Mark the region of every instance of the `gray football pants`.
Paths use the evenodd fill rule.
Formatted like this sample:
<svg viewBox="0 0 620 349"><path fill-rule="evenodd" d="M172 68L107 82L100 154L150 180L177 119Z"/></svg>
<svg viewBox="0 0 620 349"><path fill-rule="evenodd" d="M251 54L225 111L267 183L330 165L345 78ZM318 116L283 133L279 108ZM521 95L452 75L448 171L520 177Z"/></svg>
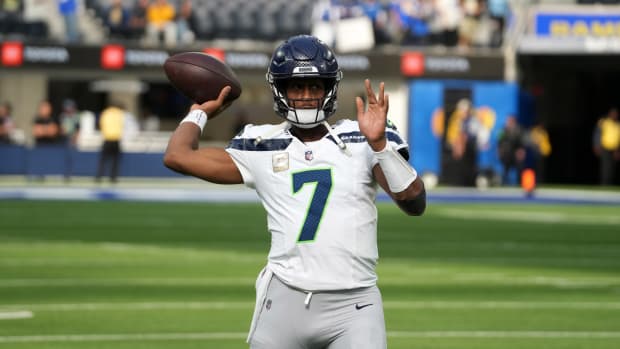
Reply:
<svg viewBox="0 0 620 349"><path fill-rule="evenodd" d="M258 315L256 328L249 345L251 349L381 349L387 348L385 324L382 301L380 292L377 286L343 291L318 292L310 295L306 292L287 286L274 275L268 287L265 300ZM309 303L305 304L309 297Z"/></svg>

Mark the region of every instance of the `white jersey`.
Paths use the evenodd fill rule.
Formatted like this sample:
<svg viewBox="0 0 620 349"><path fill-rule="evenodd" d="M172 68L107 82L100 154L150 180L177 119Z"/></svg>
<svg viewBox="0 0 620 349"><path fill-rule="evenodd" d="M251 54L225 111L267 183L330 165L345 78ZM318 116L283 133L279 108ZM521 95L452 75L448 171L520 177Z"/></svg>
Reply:
<svg viewBox="0 0 620 349"><path fill-rule="evenodd" d="M372 169L378 162L355 121L344 120L331 127L333 132L347 145L350 155L341 150L329 134L317 141L303 143L286 129L256 145L255 139L269 133L274 125L248 126L232 140L227 149L239 169L245 184L256 190L268 215L268 229L271 234L271 247L268 258L268 268L286 284L301 289L309 291L342 290L375 285L377 279L375 268L378 259L377 238L377 213L375 203L377 184L373 177ZM386 128L387 139L395 149L408 147L394 128Z"/></svg>

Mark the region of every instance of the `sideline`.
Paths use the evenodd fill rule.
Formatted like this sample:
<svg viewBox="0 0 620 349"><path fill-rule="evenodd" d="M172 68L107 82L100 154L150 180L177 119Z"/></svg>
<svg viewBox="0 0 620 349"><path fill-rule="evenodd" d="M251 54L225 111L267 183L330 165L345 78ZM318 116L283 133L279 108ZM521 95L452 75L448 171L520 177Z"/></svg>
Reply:
<svg viewBox="0 0 620 349"><path fill-rule="evenodd" d="M66 182L60 178L47 178L43 181L33 181L18 177L0 176L0 200L70 200L85 201L108 200L135 201L188 202L245 203L258 203L259 199L255 191L241 185L221 185L213 184L193 178L167 179L139 178L122 178L118 184L102 183L97 185L91 178L83 177L72 178L70 182ZM531 196L527 196L521 189L513 187L501 187L484 189L453 187L437 187L426 192L429 202L461 203L459 202L538 204L580 204L603 205L620 205L620 191L606 190L571 189L537 189ZM391 199L381 190L376 201L387 201Z"/></svg>

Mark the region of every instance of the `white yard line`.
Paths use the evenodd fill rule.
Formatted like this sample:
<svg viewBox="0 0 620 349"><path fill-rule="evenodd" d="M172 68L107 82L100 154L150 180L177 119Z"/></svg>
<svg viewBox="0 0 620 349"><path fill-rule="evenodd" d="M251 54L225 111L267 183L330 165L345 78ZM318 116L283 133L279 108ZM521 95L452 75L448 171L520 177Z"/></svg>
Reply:
<svg viewBox="0 0 620 349"><path fill-rule="evenodd" d="M387 301L383 304L385 308L400 309L494 309L585 309L597 310L599 309L620 310L620 302L562 302L514 301Z"/></svg>
<svg viewBox="0 0 620 349"><path fill-rule="evenodd" d="M205 333L156 333L134 334L95 334L73 335L69 334L59 335L41 335L19 336L0 336L0 343L9 343L47 342L98 342L121 341L146 341L193 340L231 339L243 339L247 337L247 333L241 332L209 332Z"/></svg>
<svg viewBox="0 0 620 349"><path fill-rule="evenodd" d="M602 332L594 331L388 331L388 337L397 338L546 338L559 339L566 338L577 339L584 338L589 339L602 338L620 338L620 332L600 331Z"/></svg>
<svg viewBox="0 0 620 349"><path fill-rule="evenodd" d="M47 304L0 304L0 311L13 312L24 309L29 309L36 312L77 311L92 311L151 310L215 310L250 309L254 307L254 302L239 302L215 301L213 302L143 302L121 303L69 303ZM383 306L388 309L517 309L564 309L603 310L620 310L620 302L561 302L497 301L386 301Z"/></svg>
<svg viewBox="0 0 620 349"><path fill-rule="evenodd" d="M475 210L454 208L440 208L434 212L442 216L453 218L472 220L512 221L536 222L545 223L580 223L594 225L620 225L620 217L616 216L596 215L583 215L551 211L524 211L502 210L493 210L487 215L480 215L479 210Z"/></svg>
<svg viewBox="0 0 620 349"><path fill-rule="evenodd" d="M199 278L145 278L75 279L69 278L63 279L59 278L3 279L0 283L0 288L29 287L111 287L144 286L241 286L253 287L255 281L254 277L240 278L212 277L203 277ZM582 278L578 277L520 276L504 276L480 274L456 274L452 276L443 276L440 283L461 284L469 284L484 283L496 285L544 285L556 287L603 287L620 286L620 279L613 277ZM407 279L392 277L382 277L379 281L380 286L401 285L428 284L428 282L411 281Z"/></svg>
<svg viewBox="0 0 620 349"><path fill-rule="evenodd" d="M195 310L224 309L228 310L233 309L251 309L255 306L253 302L140 302L136 303L85 303L45 304L15 305L0 305L0 309L31 309L38 312L47 311L107 311L130 310Z"/></svg>
<svg viewBox="0 0 620 349"><path fill-rule="evenodd" d="M246 338L247 332L205 332L203 333L159 333L125 334L92 334L74 335L70 334L48 335L10 336L0 336L0 343L21 343L44 342L103 342L126 341L166 341L177 340L181 341L196 340L241 340ZM538 338L561 339L597 339L620 338L620 332L574 331L388 331L387 336L393 338Z"/></svg>
<svg viewBox="0 0 620 349"><path fill-rule="evenodd" d="M162 285L175 286L248 286L252 286L255 282L255 278L222 278L215 277L211 278L152 278L118 279L37 279L4 279L0 284L0 288L9 287L57 287L90 286L97 287L138 286L158 286Z"/></svg>
<svg viewBox="0 0 620 349"><path fill-rule="evenodd" d="M14 311L6 312L0 311L0 320L5 320L24 319L31 318L35 315L30 311Z"/></svg>

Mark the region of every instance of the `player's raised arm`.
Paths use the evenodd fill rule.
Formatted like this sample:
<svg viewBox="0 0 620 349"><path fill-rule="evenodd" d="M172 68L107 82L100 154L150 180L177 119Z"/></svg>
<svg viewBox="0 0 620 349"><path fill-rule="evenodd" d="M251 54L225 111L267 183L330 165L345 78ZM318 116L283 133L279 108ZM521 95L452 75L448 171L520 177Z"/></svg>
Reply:
<svg viewBox="0 0 620 349"><path fill-rule="evenodd" d="M242 177L237 167L230 156L224 149L211 147L199 149L199 137L208 120L216 116L228 106L224 101L230 91L230 87L224 87L217 99L200 104L193 104L189 113L181 122L171 137L164 156L164 164L169 168L180 173L197 177L214 183L225 184L242 184Z"/></svg>
<svg viewBox="0 0 620 349"><path fill-rule="evenodd" d="M417 173L401 155L387 143L385 132L389 107L389 96L385 94L385 84L380 82L378 95L375 94L368 79L366 79L365 84L368 102L368 106L365 111L363 102L360 97L356 97L357 113L359 128L377 157L379 164L373 168L373 175L382 188L388 193L403 211L410 215L420 215L424 212L426 205L426 197L424 185Z"/></svg>

